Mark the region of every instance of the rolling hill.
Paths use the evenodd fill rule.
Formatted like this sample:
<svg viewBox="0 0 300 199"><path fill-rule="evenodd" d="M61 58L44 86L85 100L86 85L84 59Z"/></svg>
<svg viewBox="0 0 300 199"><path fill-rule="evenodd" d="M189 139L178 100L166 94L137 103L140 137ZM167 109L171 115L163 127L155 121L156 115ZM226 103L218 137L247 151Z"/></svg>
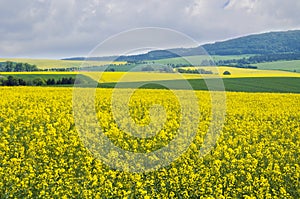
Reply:
<svg viewBox="0 0 300 199"><path fill-rule="evenodd" d="M137 55L125 56L121 56L116 58L116 56L106 57L90 57L89 60L97 61L116 59L116 61L131 61L154 60L172 58L182 56L188 56L203 55L203 48L211 55L235 55L250 54L259 55L282 54L287 54L300 53L300 30L288 30L290 31L271 32L259 34L255 34L241 37L224 41L221 41L209 44L202 45L194 48L178 48L163 50L157 50L151 51L147 53ZM83 57L76 57L72 58L68 58L65 60L81 60L86 59Z"/></svg>
<svg viewBox="0 0 300 199"><path fill-rule="evenodd" d="M238 38L222 42L215 42L217 43L203 45L202 47L205 48L210 55L229 55L252 54L267 54L290 53L300 53L300 30L289 31L281 32L272 32L260 34L256 34Z"/></svg>

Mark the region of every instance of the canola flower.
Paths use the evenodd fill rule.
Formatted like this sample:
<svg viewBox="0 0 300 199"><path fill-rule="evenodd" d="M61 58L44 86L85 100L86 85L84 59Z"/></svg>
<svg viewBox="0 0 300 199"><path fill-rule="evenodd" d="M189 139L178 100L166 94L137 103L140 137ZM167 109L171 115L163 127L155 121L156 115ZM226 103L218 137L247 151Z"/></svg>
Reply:
<svg viewBox="0 0 300 199"><path fill-rule="evenodd" d="M300 95L295 94L239 93L227 93L227 117L222 133L216 145L210 153L203 157L199 158L199 152L210 121L210 96L208 92L196 91L200 104L191 104L191 107L199 108L201 114L198 119L200 124L195 138L187 151L175 161L168 166L148 173L133 173L112 169L96 158L84 145L75 127L72 109L72 88L9 87L1 87L0 117L0 198L137 198L300 198L300 167L299 163L300 145L300 109L299 105ZM174 130L178 128L178 122L180 115L176 98L167 90L137 90L139 95L133 96L129 103L130 113L135 121L145 125L150 122L149 107L153 104L161 104L165 109L167 115L164 127L151 139L134 138L118 128L112 116L110 98L112 93L112 89L97 89L96 106L98 120L108 138L116 145L126 150L137 152L144 152L155 150L168 144L174 136Z"/></svg>

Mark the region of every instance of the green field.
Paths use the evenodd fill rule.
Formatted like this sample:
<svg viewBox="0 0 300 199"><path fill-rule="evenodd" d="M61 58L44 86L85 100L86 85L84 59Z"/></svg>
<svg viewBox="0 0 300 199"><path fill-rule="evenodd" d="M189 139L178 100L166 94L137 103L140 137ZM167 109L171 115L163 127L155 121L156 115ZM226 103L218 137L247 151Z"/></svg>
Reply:
<svg viewBox="0 0 300 199"><path fill-rule="evenodd" d="M282 70L295 72L300 72L300 60L295 60L291 61L280 61L270 62L254 64L253 65L258 67L258 69L269 70Z"/></svg>
<svg viewBox="0 0 300 199"><path fill-rule="evenodd" d="M226 91L247 92L263 92L286 93L300 93L300 78L294 77L252 77L250 78L227 78L223 79L224 85ZM188 81L188 82L194 90L208 90L206 83L206 81L210 83L208 84L211 85L217 80L211 79L187 79L189 80L169 80L161 81L143 82L144 85L140 88L155 89L167 89L163 85L171 85L171 89L184 89L185 87L183 81ZM141 83L133 82L121 82L123 83L118 83L118 87L125 88L136 88ZM105 88L112 88L116 86L116 83L100 83L98 87ZM222 90L222 87L216 87L215 90Z"/></svg>

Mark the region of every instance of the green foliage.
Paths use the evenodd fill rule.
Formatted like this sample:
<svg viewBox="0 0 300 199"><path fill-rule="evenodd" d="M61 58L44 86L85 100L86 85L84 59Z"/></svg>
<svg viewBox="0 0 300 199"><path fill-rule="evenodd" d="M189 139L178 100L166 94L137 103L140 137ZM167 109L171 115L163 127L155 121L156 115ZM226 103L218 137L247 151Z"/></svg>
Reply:
<svg viewBox="0 0 300 199"><path fill-rule="evenodd" d="M224 71L223 74L224 75L230 75L232 74L228 71Z"/></svg>
<svg viewBox="0 0 300 199"><path fill-rule="evenodd" d="M290 53L300 53L300 42L299 44L300 36L300 30L294 30L296 31L277 32L273 32L261 34L252 35L226 41L222 42L217 42L213 44L207 44L203 46L207 51L211 55L230 55L253 54L267 54Z"/></svg>
<svg viewBox="0 0 300 199"><path fill-rule="evenodd" d="M15 72L32 71L38 71L38 67L37 69L36 65L32 65L27 63L19 63L8 61L6 62L4 62L0 63L0 71L3 72Z"/></svg>
<svg viewBox="0 0 300 199"><path fill-rule="evenodd" d="M75 82L75 78L73 77L68 77L70 78L64 77L61 79L55 80L54 78L50 78L46 80L40 77L33 79L24 79L16 77L10 75L6 78L1 78L0 81L0 85L3 86L36 86L55 85L73 85Z"/></svg>
<svg viewBox="0 0 300 199"><path fill-rule="evenodd" d="M50 79L49 79L46 81L47 85L55 85L56 83L54 78Z"/></svg>
<svg viewBox="0 0 300 199"><path fill-rule="evenodd" d="M33 84L37 86L41 86L46 85L45 79L44 81L42 78L38 78L33 80Z"/></svg>
<svg viewBox="0 0 300 199"><path fill-rule="evenodd" d="M150 66L145 66L140 70L145 71L154 71L155 70L152 66L148 65Z"/></svg>
<svg viewBox="0 0 300 199"><path fill-rule="evenodd" d="M105 71L114 72L116 70L113 68L109 68Z"/></svg>
<svg viewBox="0 0 300 199"><path fill-rule="evenodd" d="M206 70L202 69L188 69L180 68L176 70L180 73L184 73L199 74L213 74L213 72L211 71Z"/></svg>

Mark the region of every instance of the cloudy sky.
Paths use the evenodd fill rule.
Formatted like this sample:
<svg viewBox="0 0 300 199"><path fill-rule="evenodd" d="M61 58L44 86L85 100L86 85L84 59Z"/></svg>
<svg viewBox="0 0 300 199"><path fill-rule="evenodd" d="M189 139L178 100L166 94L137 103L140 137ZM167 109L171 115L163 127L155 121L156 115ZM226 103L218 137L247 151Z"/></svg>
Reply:
<svg viewBox="0 0 300 199"><path fill-rule="evenodd" d="M60 58L74 56L85 56L99 43L111 36L130 29L145 27L158 27L174 29L188 35L200 43L226 39L254 33L279 30L300 29L300 0L180 0L150 0L144 1L136 0L16 0L0 0L0 57L23 57L46 58Z"/></svg>

